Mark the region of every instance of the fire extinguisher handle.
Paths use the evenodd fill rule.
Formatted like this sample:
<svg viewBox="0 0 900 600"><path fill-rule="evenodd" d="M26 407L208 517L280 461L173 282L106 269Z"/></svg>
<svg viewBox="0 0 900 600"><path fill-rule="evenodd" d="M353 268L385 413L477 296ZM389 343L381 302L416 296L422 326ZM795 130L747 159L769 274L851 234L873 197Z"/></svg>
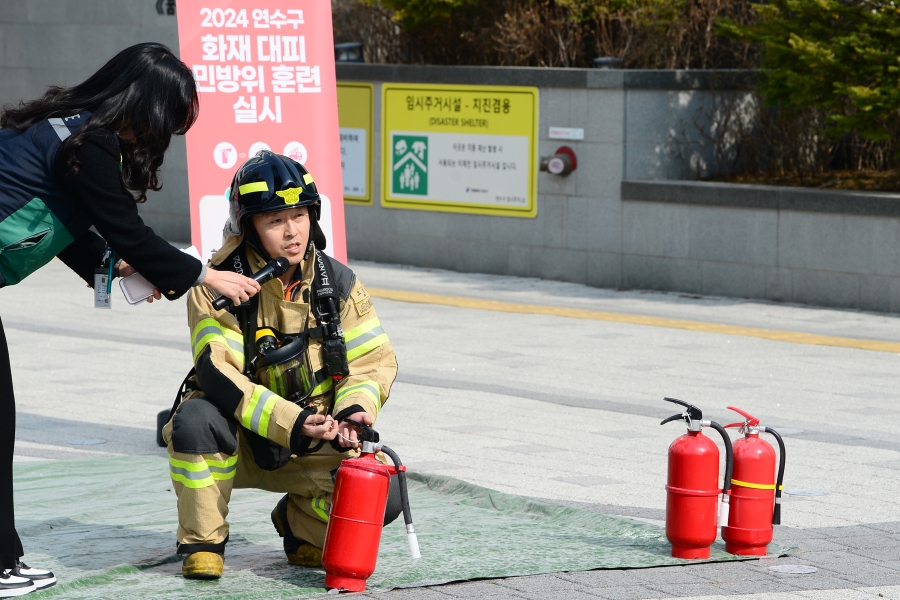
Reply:
<svg viewBox="0 0 900 600"><path fill-rule="evenodd" d="M755 427L759 425L759 419L751 415L747 412L743 410L733 406L727 406L727 409L731 410L738 413L744 418L746 422L745 424L752 427Z"/></svg>
<svg viewBox="0 0 900 600"><path fill-rule="evenodd" d="M676 414L667 418L660 422L660 426L670 422L678 420L681 420L685 417L681 414Z"/></svg>
<svg viewBox="0 0 900 600"><path fill-rule="evenodd" d="M685 409L684 415L688 416L691 420L702 421L702 411L698 408L684 401L674 398L668 397L664 397L664 401L674 403L684 407Z"/></svg>
<svg viewBox="0 0 900 600"><path fill-rule="evenodd" d="M348 418L346 418L341 421L357 428L358 432L358 442L367 442L377 443L380 441L380 437L377 431L361 422Z"/></svg>

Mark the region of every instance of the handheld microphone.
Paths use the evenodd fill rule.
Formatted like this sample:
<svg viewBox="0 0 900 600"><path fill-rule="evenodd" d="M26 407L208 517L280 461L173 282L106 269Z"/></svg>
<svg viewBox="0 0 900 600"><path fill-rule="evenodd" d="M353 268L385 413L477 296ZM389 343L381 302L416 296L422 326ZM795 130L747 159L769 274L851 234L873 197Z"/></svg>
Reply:
<svg viewBox="0 0 900 600"><path fill-rule="evenodd" d="M267 264L259 271L251 277L259 283L263 284L270 280L283 274L287 271L290 266L288 259L284 257L278 257ZM233 304L231 297L221 296L212 303L215 310L221 310Z"/></svg>

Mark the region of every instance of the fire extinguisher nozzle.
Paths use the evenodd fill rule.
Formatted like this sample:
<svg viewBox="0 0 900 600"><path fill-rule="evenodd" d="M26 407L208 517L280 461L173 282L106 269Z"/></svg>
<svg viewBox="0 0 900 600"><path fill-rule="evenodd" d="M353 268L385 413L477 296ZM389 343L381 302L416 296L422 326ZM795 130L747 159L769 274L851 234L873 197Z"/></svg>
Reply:
<svg viewBox="0 0 900 600"><path fill-rule="evenodd" d="M412 560L420 559L421 556L418 543L416 534L412 531L407 534L409 548Z"/></svg>
<svg viewBox="0 0 900 600"><path fill-rule="evenodd" d="M727 495L723 494L719 512L718 525L720 527L727 527L729 519L730 505L729 499Z"/></svg>
<svg viewBox="0 0 900 600"><path fill-rule="evenodd" d="M775 525L781 525L781 503L776 503L774 507L773 517L772 524Z"/></svg>

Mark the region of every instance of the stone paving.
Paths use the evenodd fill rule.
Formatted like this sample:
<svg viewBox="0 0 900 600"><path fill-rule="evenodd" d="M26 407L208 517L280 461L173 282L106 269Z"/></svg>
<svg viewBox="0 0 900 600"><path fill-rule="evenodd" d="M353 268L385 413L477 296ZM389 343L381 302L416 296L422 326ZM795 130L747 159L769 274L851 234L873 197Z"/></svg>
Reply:
<svg viewBox="0 0 900 600"><path fill-rule="evenodd" d="M377 425L384 438L413 469L452 476L497 490L657 522L664 520L666 448L681 431L675 423L660 428L658 421L674 412L661 397L676 396L700 406L708 418L731 423L727 404L739 405L785 433L788 455L785 486L788 491L821 490L820 496L785 495L783 525L776 529L776 542L799 549L789 557L748 562L620 571L593 571L470 582L387 592L386 598L720 598L900 598L900 447L895 394L900 355L843 348L799 345L746 337L539 315L524 315L375 299L380 318L397 349L401 373ZM164 453L153 445L155 412L168 406L190 362L183 302L129 307L121 297L110 312L91 308L91 292L56 262L0 296L0 311L11 347L18 406L17 461ZM398 289L526 303L565 306L870 339L900 341L900 316L673 294L610 291L557 283L355 263L360 278L372 288ZM813 565L813 574L779 574L769 569L777 564ZM76 443L96 439L105 441L94 446Z"/></svg>

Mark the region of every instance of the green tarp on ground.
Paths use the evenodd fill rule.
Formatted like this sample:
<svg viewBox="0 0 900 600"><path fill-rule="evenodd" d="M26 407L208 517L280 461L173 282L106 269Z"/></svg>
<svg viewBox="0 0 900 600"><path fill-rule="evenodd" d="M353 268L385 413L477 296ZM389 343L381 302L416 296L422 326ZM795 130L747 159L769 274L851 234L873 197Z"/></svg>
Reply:
<svg viewBox="0 0 900 600"><path fill-rule="evenodd" d="M235 490L230 507L231 539L227 547L225 576L219 581L185 581L180 575L180 557L175 556L176 500L168 475L166 458L157 456L140 456L79 461L26 462L15 464L17 525L30 563L55 570L61 583L30 598L111 599L295 598L323 593L324 572L288 565L268 515L280 496L257 490ZM493 491L450 478L411 473L410 489L411 505L423 557L415 562L409 558L402 518L385 528L376 572L368 582L372 591L466 580L609 568L634 568L687 563L670 557L663 528L634 520L549 504ZM717 545L713 547L712 561L736 560Z"/></svg>

